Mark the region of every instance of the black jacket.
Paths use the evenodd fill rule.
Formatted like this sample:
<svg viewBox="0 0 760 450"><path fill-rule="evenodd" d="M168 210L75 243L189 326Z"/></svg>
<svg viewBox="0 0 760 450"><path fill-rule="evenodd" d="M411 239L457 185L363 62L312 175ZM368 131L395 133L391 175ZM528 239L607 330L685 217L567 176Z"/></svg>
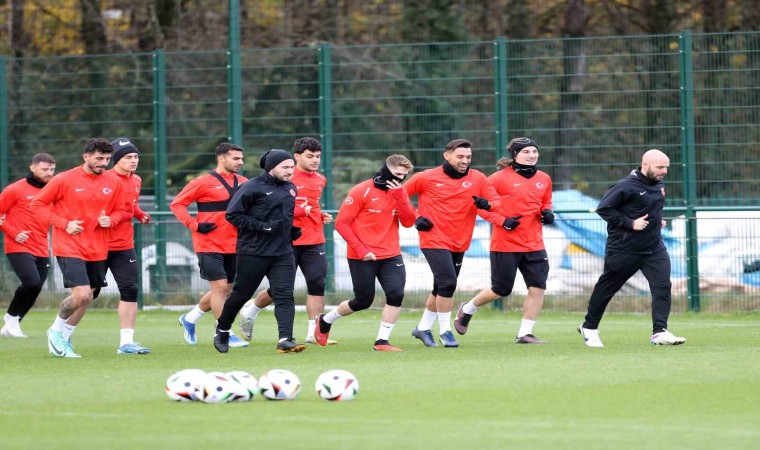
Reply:
<svg viewBox="0 0 760 450"><path fill-rule="evenodd" d="M282 182L277 180L268 173L265 172L243 184L230 201L225 217L231 223L238 228L237 249L237 254L261 256L279 256L293 253L291 234L295 202L296 186L290 182Z"/></svg>
<svg viewBox="0 0 760 450"><path fill-rule="evenodd" d="M606 246L606 252L617 252L643 254L650 254L665 248L661 235L661 223L665 197L664 183L649 179L636 168L631 174L615 183L604 195L597 208L597 212L607 223L608 236ZM646 228L640 231L633 230L633 222L646 214L649 222Z"/></svg>

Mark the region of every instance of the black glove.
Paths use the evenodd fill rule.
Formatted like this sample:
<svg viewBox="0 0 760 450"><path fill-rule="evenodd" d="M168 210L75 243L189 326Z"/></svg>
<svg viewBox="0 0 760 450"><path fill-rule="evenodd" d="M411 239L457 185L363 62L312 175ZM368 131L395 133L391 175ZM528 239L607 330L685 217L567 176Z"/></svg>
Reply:
<svg viewBox="0 0 760 450"><path fill-rule="evenodd" d="M218 226L214 223L206 222L199 222L198 225L197 232L201 234L207 234L216 229L217 227Z"/></svg>
<svg viewBox="0 0 760 450"><path fill-rule="evenodd" d="M257 231L267 234L272 234L278 232L281 226L282 220L275 220L273 221L265 222L261 223Z"/></svg>
<svg viewBox="0 0 760 450"><path fill-rule="evenodd" d="M474 200L474 204L478 210L479 209L490 210L491 206L487 199L482 197L472 196L473 200Z"/></svg>
<svg viewBox="0 0 760 450"><path fill-rule="evenodd" d="M555 218L553 211L549 209L545 209L541 211L541 222L546 225L551 224L554 222Z"/></svg>
<svg viewBox="0 0 760 450"><path fill-rule="evenodd" d="M298 239L302 236L302 229L301 227L293 226L291 229L291 240L294 241Z"/></svg>
<svg viewBox="0 0 760 450"><path fill-rule="evenodd" d="M517 215L517 216L506 218L503 223L502 227L505 229L509 231L513 231L514 229L520 225L520 221L518 220L522 218L522 215Z"/></svg>
<svg viewBox="0 0 760 450"><path fill-rule="evenodd" d="M425 232L430 231L434 226L434 224L427 218L423 216L421 216L416 219L415 223L415 227L420 231Z"/></svg>

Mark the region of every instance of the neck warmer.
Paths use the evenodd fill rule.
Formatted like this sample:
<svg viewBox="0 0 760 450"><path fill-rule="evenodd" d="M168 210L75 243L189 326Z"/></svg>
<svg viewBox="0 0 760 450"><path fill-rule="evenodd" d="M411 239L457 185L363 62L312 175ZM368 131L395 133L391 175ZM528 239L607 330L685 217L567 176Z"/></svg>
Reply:
<svg viewBox="0 0 760 450"><path fill-rule="evenodd" d="M515 172L520 175L528 179L532 177L537 173L537 169L536 165L526 165L520 164L516 162L513 162L512 165Z"/></svg>

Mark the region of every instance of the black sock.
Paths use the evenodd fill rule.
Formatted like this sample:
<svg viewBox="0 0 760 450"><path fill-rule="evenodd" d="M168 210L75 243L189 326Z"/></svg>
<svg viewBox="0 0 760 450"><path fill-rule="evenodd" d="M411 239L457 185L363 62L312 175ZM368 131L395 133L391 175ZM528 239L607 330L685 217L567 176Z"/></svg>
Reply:
<svg viewBox="0 0 760 450"><path fill-rule="evenodd" d="M320 315L318 318L318 323L319 329L321 333L327 333L329 332L331 328L331 324L328 323L324 321L323 316L324 315Z"/></svg>

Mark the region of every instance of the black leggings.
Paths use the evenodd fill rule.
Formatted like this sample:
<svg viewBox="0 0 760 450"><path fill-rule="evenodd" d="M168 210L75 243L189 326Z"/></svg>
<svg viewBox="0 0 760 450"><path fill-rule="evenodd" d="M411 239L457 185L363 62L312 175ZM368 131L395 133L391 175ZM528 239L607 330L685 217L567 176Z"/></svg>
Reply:
<svg viewBox="0 0 760 450"><path fill-rule="evenodd" d="M20 286L16 290L14 296L8 308L8 314L11 316L17 316L23 318L33 306L40 293L48 275L50 261L48 257L39 257L29 253L8 253L7 257L14 271L21 282Z"/></svg>

